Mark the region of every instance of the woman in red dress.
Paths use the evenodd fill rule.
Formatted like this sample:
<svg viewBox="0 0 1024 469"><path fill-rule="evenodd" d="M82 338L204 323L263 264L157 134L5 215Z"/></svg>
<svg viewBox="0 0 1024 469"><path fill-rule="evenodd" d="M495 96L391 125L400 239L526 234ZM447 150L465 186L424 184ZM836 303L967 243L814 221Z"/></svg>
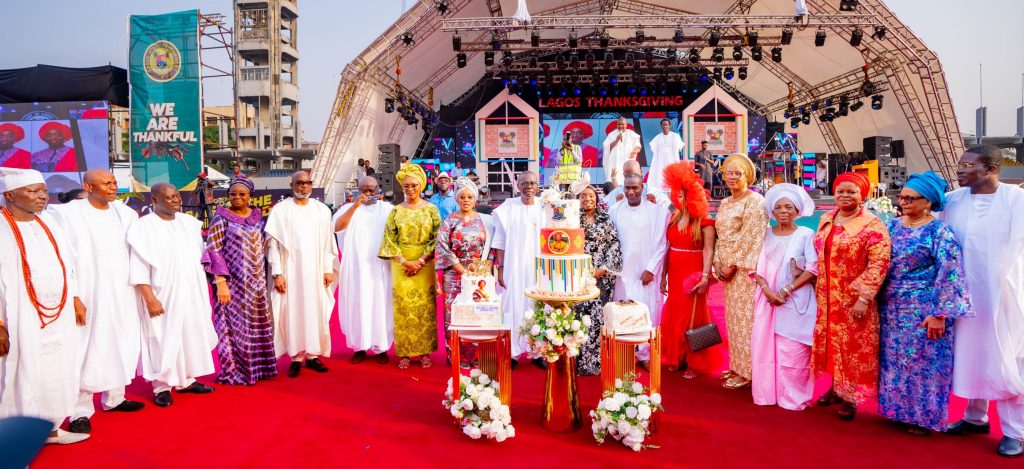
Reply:
<svg viewBox="0 0 1024 469"><path fill-rule="evenodd" d="M663 345L663 359L670 371L685 370L683 377L689 379L695 378L698 370L707 373L712 372L715 365L713 347L696 353L691 352L685 334L687 330L711 323L707 300L715 241L714 221L708 216L709 207L702 181L694 171L693 163L685 161L668 166L664 172L665 181L671 190L671 199L677 210L671 219L666 234L669 246L664 274L661 280L661 288L667 295L662 323Z"/></svg>

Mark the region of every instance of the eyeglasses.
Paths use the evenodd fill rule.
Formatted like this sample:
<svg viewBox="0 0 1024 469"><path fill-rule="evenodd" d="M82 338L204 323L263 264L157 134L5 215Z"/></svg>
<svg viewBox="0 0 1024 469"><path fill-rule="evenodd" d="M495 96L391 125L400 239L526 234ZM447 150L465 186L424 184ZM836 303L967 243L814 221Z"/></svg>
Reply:
<svg viewBox="0 0 1024 469"><path fill-rule="evenodd" d="M538 186L539 184L538 182L532 181L524 181L519 183L520 186Z"/></svg>
<svg viewBox="0 0 1024 469"><path fill-rule="evenodd" d="M912 203L916 201L925 199L925 197L919 196L906 196L900 195L896 197L898 202L898 203L902 204L907 203L907 204Z"/></svg>
<svg viewBox="0 0 1024 469"><path fill-rule="evenodd" d="M722 172L723 176L744 176L744 172L740 171L726 171Z"/></svg>
<svg viewBox="0 0 1024 469"><path fill-rule="evenodd" d="M300 181L295 181L295 184L298 186L310 186L312 185L312 181L306 181L298 180Z"/></svg>

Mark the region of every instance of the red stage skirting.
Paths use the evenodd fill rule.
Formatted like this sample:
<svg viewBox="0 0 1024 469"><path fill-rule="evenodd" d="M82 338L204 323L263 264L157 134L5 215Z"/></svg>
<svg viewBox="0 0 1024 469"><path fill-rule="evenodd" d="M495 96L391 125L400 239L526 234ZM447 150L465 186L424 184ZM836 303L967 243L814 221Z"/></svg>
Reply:
<svg viewBox="0 0 1024 469"><path fill-rule="evenodd" d="M454 424L441 402L450 370L444 366L443 346L434 356L434 368L398 370L394 359L384 367L371 360L352 366L334 317L335 356L325 361L331 372L321 375L306 369L297 380L281 376L250 387L217 386L216 393L203 396L174 394L174 406L164 409L151 404L151 387L138 378L129 389L130 398L146 400L147 408L135 414L101 413L93 418L93 437L84 443L63 447L47 446L34 467L239 467L452 467L495 464L499 467L565 467L752 466L797 467L805 466L856 467L885 464L890 467L994 467L1016 463L997 456L998 424L993 420L993 436L912 436L874 413L874 404L862 406L855 422L838 421L834 408L811 408L800 413L752 404L749 391L724 390L713 375L685 382L678 373L663 374L665 414L651 443L661 447L636 453L611 440L598 447L591 436L589 418L584 418L584 429L572 434L553 434L539 427L545 373L525 362L514 372L512 415L518 436L501 444L466 438ZM581 403L587 414L600 397L599 376L579 378ZM713 289L712 305L723 332L721 289ZM957 399L950 414L955 421L962 413L963 401Z"/></svg>

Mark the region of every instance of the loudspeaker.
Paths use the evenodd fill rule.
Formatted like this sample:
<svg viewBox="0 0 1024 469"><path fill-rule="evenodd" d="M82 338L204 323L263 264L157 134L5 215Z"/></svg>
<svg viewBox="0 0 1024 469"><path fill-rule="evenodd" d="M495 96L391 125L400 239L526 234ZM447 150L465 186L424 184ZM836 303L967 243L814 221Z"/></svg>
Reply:
<svg viewBox="0 0 1024 469"><path fill-rule="evenodd" d="M863 151L869 160L873 159L878 160L880 165L889 165L892 155L892 137L876 136L863 139Z"/></svg>
<svg viewBox="0 0 1024 469"><path fill-rule="evenodd" d="M397 164L399 160L400 150L400 145L396 144L382 144L378 146L379 154L378 162L381 164Z"/></svg>
<svg viewBox="0 0 1024 469"><path fill-rule="evenodd" d="M378 174L386 173L391 175L393 177L397 171L398 165L391 163L380 163L377 168Z"/></svg>
<svg viewBox="0 0 1024 469"><path fill-rule="evenodd" d="M824 192L831 194L831 189L832 183L838 175L849 170L849 166L848 155L840 153L838 154L828 154L827 159L827 168L828 178L826 182L827 186Z"/></svg>
<svg viewBox="0 0 1024 469"><path fill-rule="evenodd" d="M900 159L905 158L905 149L903 140L893 140L891 143L891 157L895 159Z"/></svg>
<svg viewBox="0 0 1024 469"><path fill-rule="evenodd" d="M897 180L905 184L907 180L907 171L906 167L894 165L885 165L883 166L879 166L879 183L886 183L890 189L895 189L895 184Z"/></svg>

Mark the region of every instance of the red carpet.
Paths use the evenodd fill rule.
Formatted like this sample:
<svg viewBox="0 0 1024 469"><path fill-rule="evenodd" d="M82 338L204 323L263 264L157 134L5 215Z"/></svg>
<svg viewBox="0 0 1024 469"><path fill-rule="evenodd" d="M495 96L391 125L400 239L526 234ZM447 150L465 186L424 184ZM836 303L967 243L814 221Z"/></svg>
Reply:
<svg viewBox="0 0 1024 469"><path fill-rule="evenodd" d="M283 376L248 387L217 386L216 393L203 396L175 394L174 406L164 409L151 404L151 387L139 379L129 388L129 396L147 401L147 408L135 414L99 414L93 418L93 437L84 443L63 447L46 447L34 467L180 467L198 464L209 467L392 467L452 467L480 464L514 467L584 466L588 467L731 466L799 466L861 467L884 464L895 467L995 467L1021 464L995 455L996 436L910 436L873 412L873 405L862 406L855 422L838 421L834 408L812 408L800 413L753 405L748 392L721 389L717 378L709 375L687 383L676 373L663 375L665 413L652 442L661 447L636 453L611 440L600 446L591 438L589 418L584 417L584 428L572 434L553 434L539 427L545 374L528 363L513 372L512 417L518 436L503 443L468 439L455 427L441 402L450 370L444 366L443 350L434 355L434 368L398 370L393 359L386 367L369 360L359 365L349 365L343 337L335 331L335 357L325 361L331 372L322 375L306 370L295 380ZM600 396L599 377L579 378L582 409L588 413ZM721 321L721 290L712 298L717 317ZM957 400L951 414L955 421L962 413L963 401Z"/></svg>

